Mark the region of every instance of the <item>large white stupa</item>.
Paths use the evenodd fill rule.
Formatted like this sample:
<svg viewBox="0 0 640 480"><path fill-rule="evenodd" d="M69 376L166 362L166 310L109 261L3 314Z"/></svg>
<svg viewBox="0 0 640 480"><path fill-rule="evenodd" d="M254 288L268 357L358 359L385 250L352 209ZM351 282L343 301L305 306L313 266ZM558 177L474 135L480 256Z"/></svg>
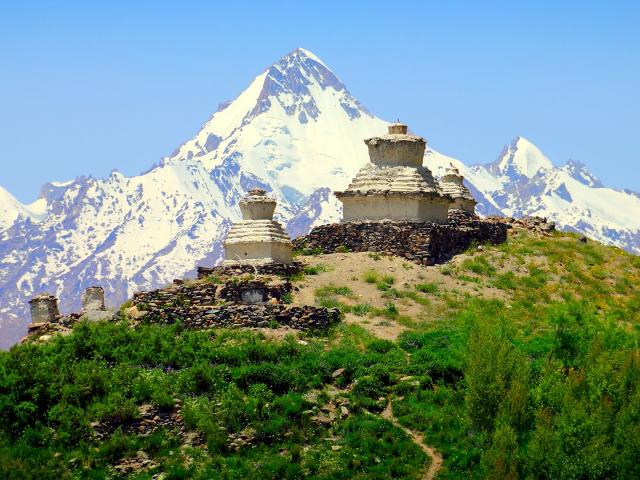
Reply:
<svg viewBox="0 0 640 480"><path fill-rule="evenodd" d="M370 162L361 168L346 190L334 193L343 205L343 222L391 220L395 221L421 221L446 222L452 198L442 192L438 183L434 178L430 170L422 165L426 142L422 137L408 134L407 125L397 123L389 126L387 135L366 139L364 143L368 146Z"/></svg>

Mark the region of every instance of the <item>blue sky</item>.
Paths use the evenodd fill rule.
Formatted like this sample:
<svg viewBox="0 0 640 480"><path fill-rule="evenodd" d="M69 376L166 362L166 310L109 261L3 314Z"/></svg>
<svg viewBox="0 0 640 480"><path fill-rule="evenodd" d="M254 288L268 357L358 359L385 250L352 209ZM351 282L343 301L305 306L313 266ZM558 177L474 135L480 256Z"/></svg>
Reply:
<svg viewBox="0 0 640 480"><path fill-rule="evenodd" d="M640 190L640 160L636 144L640 136L640 2L541 1L531 2L373 2L257 2L123 2L8 2L0 4L0 184L23 201L34 201L43 182L91 174L101 178L115 168L129 175L139 174L193 135L219 104L238 95L257 74L284 54L299 46L309 49L325 61L370 111L385 119L401 118L438 150L469 163L491 162L514 136L521 135L536 143L557 165L571 158L582 161L609 186Z"/></svg>

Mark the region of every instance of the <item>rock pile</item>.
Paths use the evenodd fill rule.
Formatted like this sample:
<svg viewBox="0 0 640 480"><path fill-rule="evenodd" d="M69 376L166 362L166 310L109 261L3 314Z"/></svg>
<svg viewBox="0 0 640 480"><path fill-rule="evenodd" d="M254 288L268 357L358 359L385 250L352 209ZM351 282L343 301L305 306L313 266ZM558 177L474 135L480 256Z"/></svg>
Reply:
<svg viewBox="0 0 640 480"><path fill-rule="evenodd" d="M215 267L198 267L197 271L199 279L214 276L226 277L239 276L244 274L271 275L282 277L290 277L302 271L305 266L300 262L294 261L290 263L277 263L277 262L254 265L246 264L220 265Z"/></svg>
<svg viewBox="0 0 640 480"><path fill-rule="evenodd" d="M556 230L556 226L555 222L549 221L543 217L534 216L530 217L526 217L517 219L510 217L491 217L487 220L496 221L504 224L511 229L523 229L535 234L546 236L550 235Z"/></svg>
<svg viewBox="0 0 640 480"><path fill-rule="evenodd" d="M94 441L103 442L119 428L126 434L136 434L142 437L146 437L160 429L172 432L181 438L183 446L202 446L206 444L205 435L201 432L188 431L185 425L182 414L181 403L180 399L174 399L176 406L171 408L159 408L149 404L139 405L136 418L123 421L116 419L111 419L91 423ZM121 459L114 467L115 471L122 475L149 469L158 466L145 451L139 450L134 456Z"/></svg>
<svg viewBox="0 0 640 480"><path fill-rule="evenodd" d="M133 300L133 305L139 316L150 322L171 323L181 321L186 328L198 329L228 327L256 327L285 326L301 330L325 329L340 320L339 310L312 306L294 306L283 303L294 287L287 281L265 277L243 279L231 278L221 284L205 282L196 282L173 286L160 290L136 293Z"/></svg>
<svg viewBox="0 0 640 480"><path fill-rule="evenodd" d="M24 343L29 340L35 340L39 342L46 342L52 339L53 335L67 335L71 333L73 324L77 322L82 316L79 314L71 314L63 317L58 317L55 321L49 322L35 322L28 325L28 331L27 335L21 339L20 343Z"/></svg>
<svg viewBox="0 0 640 480"><path fill-rule="evenodd" d="M187 432L182 416L181 407L181 403L179 399L174 399L176 406L172 408L159 408L149 404L143 404L138 407L138 415L134 418L123 422L118 419L111 419L92 423L93 435L95 440L102 441L112 434L117 428L121 428L124 433L135 433L143 437L148 436L160 428L164 428L173 431L181 436L186 436Z"/></svg>
<svg viewBox="0 0 640 480"><path fill-rule="evenodd" d="M400 256L419 264L428 265L443 262L467 249L472 243L490 243L497 244L506 241L507 226L499 222L483 220L460 211L450 216L448 223L387 221L377 222L350 222L320 226L315 228L307 235L294 240L295 248L301 250L308 249L330 253L342 250L358 252L368 251L385 253Z"/></svg>

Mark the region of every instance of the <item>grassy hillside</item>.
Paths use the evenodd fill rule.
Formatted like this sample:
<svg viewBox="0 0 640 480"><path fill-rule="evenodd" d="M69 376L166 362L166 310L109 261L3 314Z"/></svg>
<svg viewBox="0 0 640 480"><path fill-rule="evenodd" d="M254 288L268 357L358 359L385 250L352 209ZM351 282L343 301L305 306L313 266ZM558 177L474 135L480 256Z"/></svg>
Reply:
<svg viewBox="0 0 640 480"><path fill-rule="evenodd" d="M376 254L341 254L301 257L309 266L295 281L299 288L291 301L341 307L345 321L324 336L273 329L254 331L186 331L179 325L129 327L126 316L117 324L78 324L73 334L39 345L24 345L0 354L0 478L317 478L424 478L430 459L408 431L424 434L424 441L444 456L437 478L640 478L640 354L638 347L640 316L640 258L564 233L540 239L519 231L505 245L476 247L443 266L423 267Z"/></svg>

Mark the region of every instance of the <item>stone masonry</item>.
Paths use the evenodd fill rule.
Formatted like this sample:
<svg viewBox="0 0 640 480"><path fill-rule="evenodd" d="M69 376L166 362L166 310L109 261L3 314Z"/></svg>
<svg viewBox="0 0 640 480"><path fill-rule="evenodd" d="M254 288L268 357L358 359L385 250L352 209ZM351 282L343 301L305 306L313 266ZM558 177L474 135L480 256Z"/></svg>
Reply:
<svg viewBox="0 0 640 480"><path fill-rule="evenodd" d="M473 243L487 243L498 244L506 241L507 227L504 223L491 220L483 220L461 212L450 217L448 223L387 221L377 222L350 222L320 226L315 228L307 235L294 240L294 247L299 250L319 250L323 253L331 253L341 249L356 252L368 251L385 253L400 256L419 264L430 265L446 261L455 255L464 251Z"/></svg>
<svg viewBox="0 0 640 480"><path fill-rule="evenodd" d="M104 289L98 286L94 286L86 289L81 298L82 310L84 312L95 310L98 311L105 311L104 293Z"/></svg>
<svg viewBox="0 0 640 480"><path fill-rule="evenodd" d="M42 294L32 298L29 302L32 321L33 324L44 323L57 322L60 317L60 314L58 306L58 300L55 296L48 294Z"/></svg>
<svg viewBox="0 0 640 480"><path fill-rule="evenodd" d="M313 306L293 306L285 303L287 295L292 291L293 287L290 282L268 277L248 278L240 278L234 277L220 284L202 281L182 284L150 292L139 292L134 295L133 304L137 312L137 316L146 322L174 323L180 320L186 328L255 327L286 326L301 330L310 330L325 329L340 320L340 310Z"/></svg>
<svg viewBox="0 0 640 480"><path fill-rule="evenodd" d="M198 267L197 272L198 279L201 279L212 276L219 276L223 277L228 276L239 276L245 274L268 275L283 277L290 277L302 271L305 266L300 262L294 261L290 263L278 263L278 262L259 264L226 264L213 267Z"/></svg>

